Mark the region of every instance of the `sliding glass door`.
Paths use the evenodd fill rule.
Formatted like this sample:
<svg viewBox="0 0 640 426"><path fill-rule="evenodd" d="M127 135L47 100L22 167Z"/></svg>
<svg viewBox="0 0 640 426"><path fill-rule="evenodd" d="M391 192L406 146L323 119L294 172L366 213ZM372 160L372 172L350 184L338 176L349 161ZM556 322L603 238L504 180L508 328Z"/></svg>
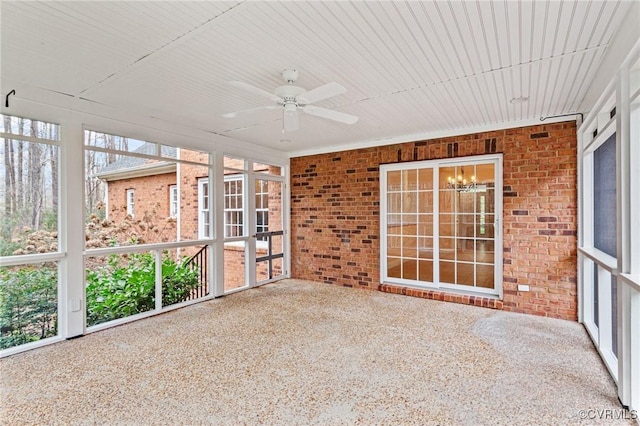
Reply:
<svg viewBox="0 0 640 426"><path fill-rule="evenodd" d="M382 277L385 282L421 287L449 289L453 291L468 292L501 296L501 237L499 233L498 220L501 214L500 179L501 157L493 155L468 158L448 159L386 165L381 167L382 195L381 211L382 233Z"/></svg>

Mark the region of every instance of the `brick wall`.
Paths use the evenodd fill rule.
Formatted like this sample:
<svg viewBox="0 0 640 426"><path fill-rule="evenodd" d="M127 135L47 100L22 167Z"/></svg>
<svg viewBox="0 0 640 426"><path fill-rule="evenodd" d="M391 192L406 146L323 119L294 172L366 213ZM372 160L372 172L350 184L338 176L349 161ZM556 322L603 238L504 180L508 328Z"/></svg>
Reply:
<svg viewBox="0 0 640 426"><path fill-rule="evenodd" d="M120 221L124 219L127 214L126 208L127 204L126 199L126 192L129 188L134 190L134 201L135 219L142 218L146 212L151 214L159 220L163 220L169 217L169 186L176 184L176 174L172 172L158 175L132 178L117 180L108 182L108 218L115 221Z"/></svg>
<svg viewBox="0 0 640 426"><path fill-rule="evenodd" d="M295 158L291 159L291 214L292 276L331 284L386 291L497 308L512 311L575 320L577 316L576 261L577 197L576 182L577 156L576 126L574 122L565 122L369 148ZM503 280L504 297L502 302L480 297L451 295L437 291L411 289L381 284L379 270L379 164L484 154L488 152L503 152L503 169L504 202L502 219L504 239ZM517 292L518 283L530 285L530 292Z"/></svg>
<svg viewBox="0 0 640 426"><path fill-rule="evenodd" d="M198 213L198 183L199 179L208 177L209 171L208 166L199 166L183 163L178 166L180 181L180 230L182 240L189 240L198 239ZM210 191L210 196L213 196L213 187ZM209 202L213 203L213 197Z"/></svg>

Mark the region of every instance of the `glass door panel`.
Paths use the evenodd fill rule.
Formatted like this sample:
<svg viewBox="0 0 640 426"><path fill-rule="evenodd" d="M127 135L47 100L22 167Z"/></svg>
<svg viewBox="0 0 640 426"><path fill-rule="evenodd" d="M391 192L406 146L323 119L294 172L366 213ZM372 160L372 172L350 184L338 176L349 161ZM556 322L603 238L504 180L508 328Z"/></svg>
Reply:
<svg viewBox="0 0 640 426"><path fill-rule="evenodd" d="M419 168L418 171L418 189L422 191L429 190L430 192L433 188L433 168Z"/></svg>
<svg viewBox="0 0 640 426"><path fill-rule="evenodd" d="M418 193L418 213L433 213L433 191L422 191Z"/></svg>
<svg viewBox="0 0 640 426"><path fill-rule="evenodd" d="M445 268L441 273L441 281L467 287L494 288L494 254L495 166L492 162L485 164L467 164L441 169L440 177L447 177L441 186L440 200L446 200L440 204L440 235L453 238L441 238L440 259L453 261L441 265ZM454 251L449 251L453 242Z"/></svg>
<svg viewBox="0 0 640 426"><path fill-rule="evenodd" d="M424 258L432 260L433 252L433 240L427 240L418 237L426 235L431 237L433 233L433 169L429 168L413 169L409 168L401 171L391 171L387 174L386 229L387 236L386 243L386 266L387 274L393 278L416 281L422 277L432 280L433 272L433 266L432 262L417 261Z"/></svg>
<svg viewBox="0 0 640 426"><path fill-rule="evenodd" d="M387 175L387 192L401 191L401 172L399 171L389 171Z"/></svg>
<svg viewBox="0 0 640 426"><path fill-rule="evenodd" d="M418 280L423 282L432 283L433 281L433 261L422 261L422 260L418 262L419 268Z"/></svg>
<svg viewBox="0 0 640 426"><path fill-rule="evenodd" d="M472 263L456 262L456 284L462 285L473 286L475 281L474 272L474 264Z"/></svg>

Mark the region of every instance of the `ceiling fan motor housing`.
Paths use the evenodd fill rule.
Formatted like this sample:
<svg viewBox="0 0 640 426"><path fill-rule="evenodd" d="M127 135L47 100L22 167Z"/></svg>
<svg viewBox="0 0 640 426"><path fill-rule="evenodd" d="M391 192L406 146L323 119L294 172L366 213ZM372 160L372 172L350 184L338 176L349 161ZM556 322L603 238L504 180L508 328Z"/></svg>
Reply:
<svg viewBox="0 0 640 426"><path fill-rule="evenodd" d="M276 96L278 96L284 100L284 104L291 103L297 103L297 97L302 94L306 92L306 90L300 87L292 85L284 85L276 88L274 92Z"/></svg>

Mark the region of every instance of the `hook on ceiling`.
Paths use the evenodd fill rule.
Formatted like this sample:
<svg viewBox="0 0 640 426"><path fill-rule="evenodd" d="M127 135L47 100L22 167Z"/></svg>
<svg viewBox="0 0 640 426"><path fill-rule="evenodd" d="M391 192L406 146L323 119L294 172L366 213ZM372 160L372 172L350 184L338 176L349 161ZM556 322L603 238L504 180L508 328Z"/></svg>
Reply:
<svg viewBox="0 0 640 426"><path fill-rule="evenodd" d="M17 94L16 93L15 89L13 89L6 95L5 102L5 107L8 108L9 106L9 96L13 95Z"/></svg>
<svg viewBox="0 0 640 426"><path fill-rule="evenodd" d="M8 108L9 108L9 96L13 95L17 94L16 93L15 89L13 89L6 95L5 102L5 107Z"/></svg>

